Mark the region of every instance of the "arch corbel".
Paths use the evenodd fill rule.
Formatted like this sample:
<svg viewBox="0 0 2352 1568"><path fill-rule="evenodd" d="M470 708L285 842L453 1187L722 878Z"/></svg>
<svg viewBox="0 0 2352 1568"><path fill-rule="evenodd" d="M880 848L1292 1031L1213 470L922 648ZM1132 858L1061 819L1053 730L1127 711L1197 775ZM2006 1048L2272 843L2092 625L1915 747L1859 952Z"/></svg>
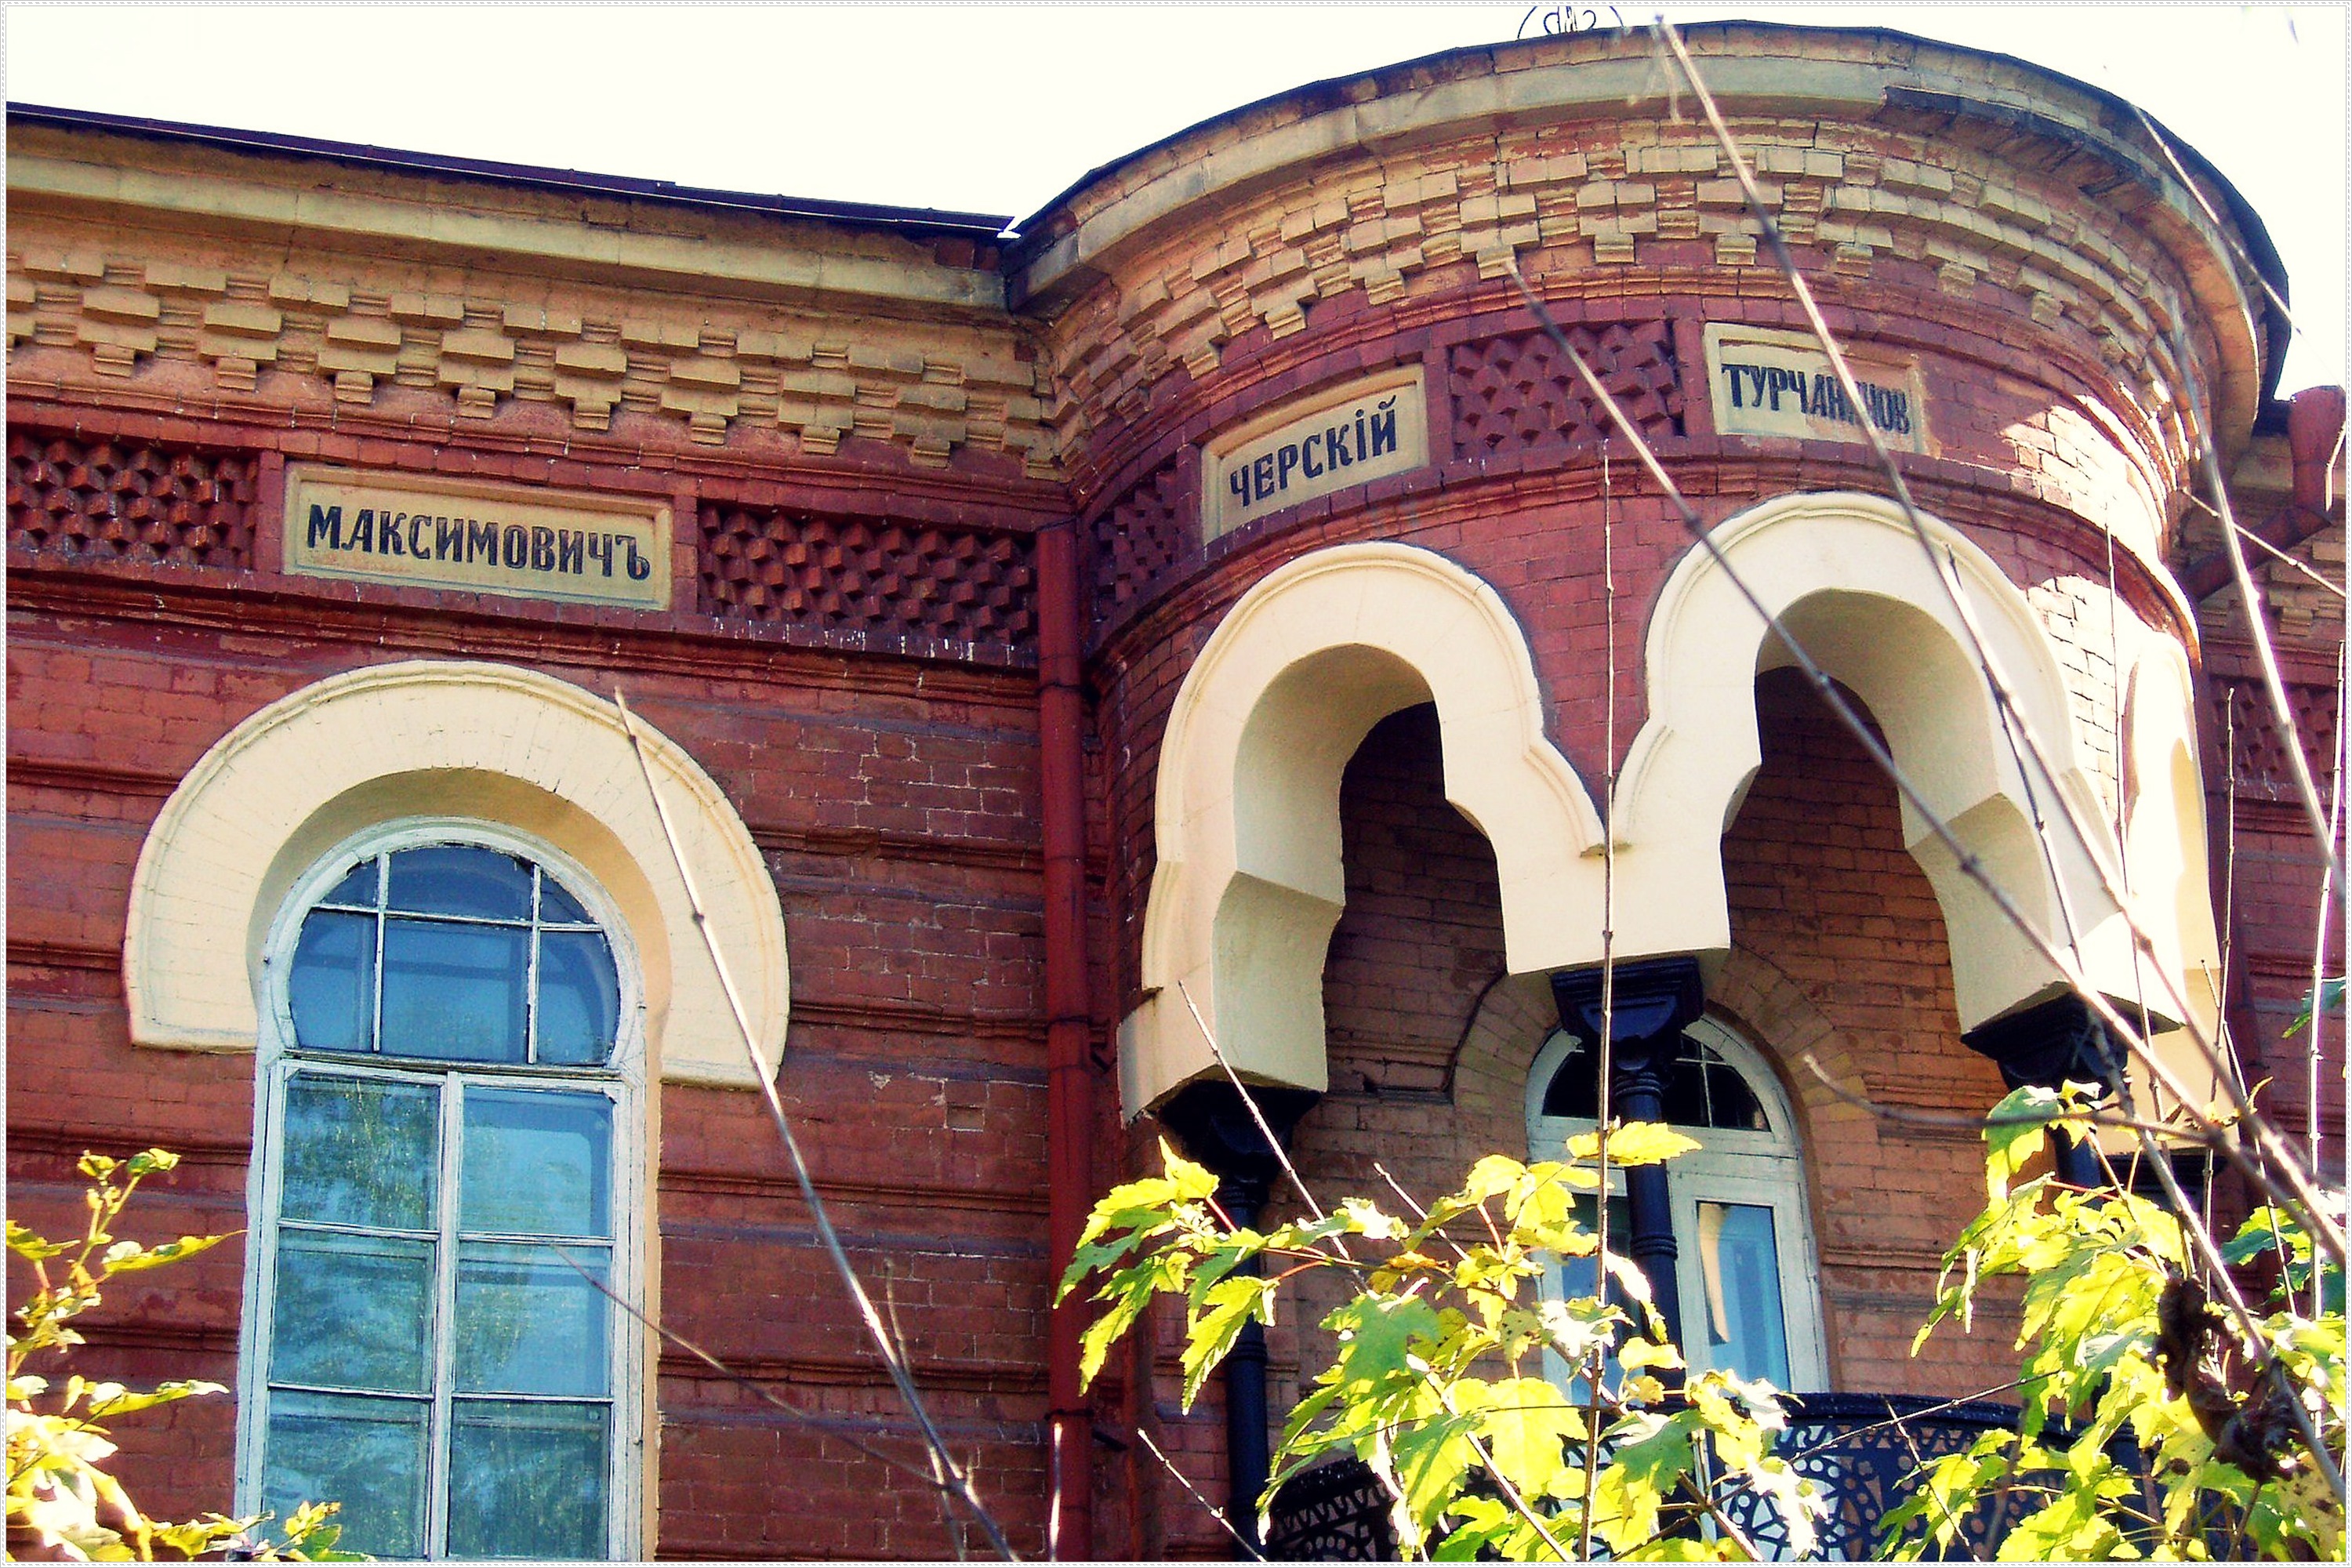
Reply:
<svg viewBox="0 0 2352 1568"><path fill-rule="evenodd" d="M1599 821L1580 781L1546 735L1542 697L1523 634L1497 594L1472 574L1431 551L1388 542L1338 545L1287 563L1252 587L1224 617L1180 688L1162 739L1154 811L1158 857L1142 936L1143 1003L1120 1026L1123 1101L1130 1118L1217 1065L1203 1025L1238 1072L1263 1081L1319 1090L1327 1087L1320 976L1330 933L1344 902L1338 796L1341 772L1368 730L1389 712L1426 700L1438 708L1447 798L1486 835L1497 858L1507 963L1516 973L1591 960L1600 930L1599 877L1582 857L1600 841Z"/></svg>
<svg viewBox="0 0 2352 1568"><path fill-rule="evenodd" d="M319 856L371 825L406 816L454 816L496 822L530 833L564 851L600 882L620 909L644 970L648 1047L665 1079L750 1088L755 1081L714 967L694 931L684 887L613 705L550 675L486 662L411 661L366 668L317 682L262 709L215 744L182 781L146 837L132 880L123 958L131 1037L140 1046L220 1051L254 1050L258 1037L257 994L270 924L295 882ZM683 749L639 720L647 756L772 1072L780 1059L789 1010L789 974L782 915L763 858L722 791Z"/></svg>

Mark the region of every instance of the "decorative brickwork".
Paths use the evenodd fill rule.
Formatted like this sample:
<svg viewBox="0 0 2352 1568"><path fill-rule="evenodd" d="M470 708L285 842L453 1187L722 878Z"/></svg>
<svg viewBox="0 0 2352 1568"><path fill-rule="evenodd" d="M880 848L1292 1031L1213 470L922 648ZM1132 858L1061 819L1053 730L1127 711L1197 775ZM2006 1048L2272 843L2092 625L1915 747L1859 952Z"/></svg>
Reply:
<svg viewBox="0 0 2352 1568"><path fill-rule="evenodd" d="M1547 334L1530 332L1455 346L1449 356L1448 389L1454 401L1455 456L1462 458L1597 441L1612 428L1606 412L1593 401L1580 378ZM1658 321L1569 329L1568 338L1649 439L1682 434L1683 402L1668 322Z"/></svg>
<svg viewBox="0 0 2352 1568"><path fill-rule="evenodd" d="M1092 530L1096 625L1104 625L1173 566L1183 552L1187 535L1183 488L1177 465L1171 462L1136 486L1115 508L1095 521Z"/></svg>
<svg viewBox="0 0 2352 1568"><path fill-rule="evenodd" d="M14 431L7 439L9 548L70 563L123 561L236 568L252 565L256 461L246 457Z"/></svg>
<svg viewBox="0 0 2352 1568"><path fill-rule="evenodd" d="M701 600L704 612L719 616L806 626L823 630L1001 647L1026 655L1034 647L1033 549L1024 537L798 517L763 510L705 508L701 514Z"/></svg>
<svg viewBox="0 0 2352 1568"><path fill-rule="evenodd" d="M2217 678L2210 683L2210 698L2209 747L2218 752L2227 739L2232 774L2240 794L2264 800L2294 801L2300 799L2287 758L2286 742L2273 722L2269 697L2259 677ZM2336 689L2330 685L2289 682L2285 691L2311 773L2325 801L2334 766L2336 726ZM2231 723L2230 705L2234 693L2234 724Z"/></svg>

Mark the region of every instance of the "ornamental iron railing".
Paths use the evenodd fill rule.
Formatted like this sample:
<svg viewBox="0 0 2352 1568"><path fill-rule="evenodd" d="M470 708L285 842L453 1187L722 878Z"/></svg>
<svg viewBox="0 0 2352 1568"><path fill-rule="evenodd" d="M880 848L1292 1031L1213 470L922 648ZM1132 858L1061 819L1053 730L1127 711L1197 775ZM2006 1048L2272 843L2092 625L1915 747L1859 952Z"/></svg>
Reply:
<svg viewBox="0 0 2352 1568"><path fill-rule="evenodd" d="M1987 1431L2015 1428L2017 1407L1982 1401L1952 1402L1911 1395L1834 1394L1788 1396L1790 1426L1775 1448L1801 1475L1819 1482L1830 1496L1830 1511L1820 1526L1814 1559L1863 1561L1876 1555L1883 1519L1909 1493L1917 1472L1938 1458L1965 1450ZM1367 1465L1350 1458L1316 1468L1287 1481L1274 1500L1265 1554L1274 1561L1390 1561L1396 1555L1388 1494ZM1743 1489L1727 1487L1722 1510L1769 1559L1792 1557L1787 1527L1771 1500ZM1960 1521L1953 1556L1985 1558L2031 1500L2021 1491L1991 1500Z"/></svg>

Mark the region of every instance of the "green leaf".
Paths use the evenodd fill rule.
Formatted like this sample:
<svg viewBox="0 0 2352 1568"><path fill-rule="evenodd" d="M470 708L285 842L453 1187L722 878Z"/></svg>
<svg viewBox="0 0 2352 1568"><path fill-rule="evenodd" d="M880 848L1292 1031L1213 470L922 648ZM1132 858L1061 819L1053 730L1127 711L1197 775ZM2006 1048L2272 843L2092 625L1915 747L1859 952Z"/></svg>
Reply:
<svg viewBox="0 0 2352 1568"><path fill-rule="evenodd" d="M119 1242L109 1247L100 1258L106 1273L110 1275L144 1270L180 1261L213 1247L229 1237L217 1236L184 1236L173 1241L145 1248L133 1242Z"/></svg>
<svg viewBox="0 0 2352 1568"><path fill-rule="evenodd" d="M1608 1159L1612 1166L1623 1167L1660 1163L1700 1148L1698 1142L1662 1123L1630 1122L1612 1130L1608 1141ZM1596 1131L1575 1135L1567 1142L1570 1153L1579 1160L1596 1160L1600 1151L1600 1137Z"/></svg>
<svg viewBox="0 0 2352 1568"><path fill-rule="evenodd" d="M1181 1405L1189 1413L1207 1375L1225 1358L1249 1322L1270 1321L1276 1281L1252 1276L1235 1276L1220 1281L1206 1291L1206 1309L1189 1322L1181 1363L1183 1376Z"/></svg>

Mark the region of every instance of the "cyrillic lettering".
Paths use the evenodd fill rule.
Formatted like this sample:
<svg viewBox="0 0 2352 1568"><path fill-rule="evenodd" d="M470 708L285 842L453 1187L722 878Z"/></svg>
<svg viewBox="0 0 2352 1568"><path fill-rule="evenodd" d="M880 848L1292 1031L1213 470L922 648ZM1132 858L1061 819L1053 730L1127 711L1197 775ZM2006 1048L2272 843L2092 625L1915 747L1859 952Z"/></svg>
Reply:
<svg viewBox="0 0 2352 1568"><path fill-rule="evenodd" d="M553 571L556 562L555 531L551 526L535 525L530 528L530 566L533 570L542 572Z"/></svg>
<svg viewBox="0 0 2352 1568"><path fill-rule="evenodd" d="M1381 401L1370 421L1371 455L1376 456L1396 449L1398 446L1396 400L1393 395Z"/></svg>
<svg viewBox="0 0 2352 1568"><path fill-rule="evenodd" d="M521 524L509 524L504 526L502 557L504 565L513 571L526 568L530 555L530 543L529 531Z"/></svg>
<svg viewBox="0 0 2352 1568"><path fill-rule="evenodd" d="M612 575L613 557L613 534L603 532L589 534L586 538L585 548L588 558L601 564L603 575L608 578Z"/></svg>
<svg viewBox="0 0 2352 1568"><path fill-rule="evenodd" d="M308 525L307 544L315 550L324 541L330 548L343 549L341 510L340 506L323 507L314 502L310 507Z"/></svg>
<svg viewBox="0 0 2352 1568"><path fill-rule="evenodd" d="M579 575L583 570L583 533L581 530L561 530L558 535L558 571Z"/></svg>
<svg viewBox="0 0 2352 1568"><path fill-rule="evenodd" d="M632 581L644 581L650 576L652 569L651 559L639 555L635 538L624 535L615 537L618 541L626 542L628 548L627 574Z"/></svg>
<svg viewBox="0 0 2352 1568"><path fill-rule="evenodd" d="M375 510L370 507L358 510L353 521L353 531L351 547L360 551L373 553L375 550Z"/></svg>

